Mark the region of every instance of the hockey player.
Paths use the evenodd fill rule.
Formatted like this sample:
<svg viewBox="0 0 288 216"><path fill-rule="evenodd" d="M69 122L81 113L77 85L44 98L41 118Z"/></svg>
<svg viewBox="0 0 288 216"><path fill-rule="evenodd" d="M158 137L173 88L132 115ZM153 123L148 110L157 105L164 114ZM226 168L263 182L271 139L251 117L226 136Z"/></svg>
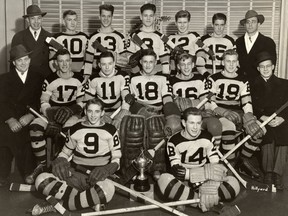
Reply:
<svg viewBox="0 0 288 216"><path fill-rule="evenodd" d="M63 23L65 27L66 28L64 32L58 33L53 36L57 42L61 44L70 52L72 61L71 68L72 72L79 73L81 72L81 75L83 75L84 65L84 60L86 48L88 40L88 36L84 33L76 30L77 26L78 19L76 12L72 10L68 10L63 12ZM55 63L54 64L55 59L54 57L56 52L55 48L51 47L49 48L50 52L49 57L50 58L49 65L52 71L56 73L57 69Z"/></svg>
<svg viewBox="0 0 288 216"><path fill-rule="evenodd" d="M125 53L126 47L125 39L122 33L118 32L119 31L113 29L112 24L114 9L113 5L104 4L99 6L100 17L101 27L94 33L90 36L86 52L85 63L85 67L84 74L91 75L92 73L93 63L95 59L96 62L95 67L98 67L99 59L101 52L106 51L110 51L114 53L116 61L116 65L123 66L127 64L128 62L127 58L122 55Z"/></svg>
<svg viewBox="0 0 288 216"><path fill-rule="evenodd" d="M157 65L155 68L155 72L161 72L164 74L170 74L169 63L169 56L168 51L164 43L161 38L163 36L161 32L156 31L154 25L155 25L156 11L156 5L148 3L141 6L140 11L141 13L140 18L142 22L141 28L130 34L129 46L127 46L127 50L130 54L129 62L137 62L131 65L132 68L138 65L141 55L138 51L143 48L146 49L148 48L153 49L157 56ZM133 39L137 36L141 40L139 41ZM133 72L138 72L137 66Z"/></svg>
<svg viewBox="0 0 288 216"><path fill-rule="evenodd" d="M77 210L94 206L98 204L106 204L112 199L115 191L114 185L105 179L119 169L119 165L121 156L121 146L118 134L116 128L112 125L103 122L101 118L104 114L104 106L101 100L95 98L88 101L84 109L86 120L78 123L74 125L69 129L68 138L62 150L52 164L52 173L41 173L37 178L35 184L37 190L46 196L51 195L62 202L64 207L69 210ZM91 171L90 175L84 174L80 171L79 166ZM74 155L70 163L68 159L73 153Z"/></svg>
<svg viewBox="0 0 288 216"><path fill-rule="evenodd" d="M207 53L203 49L198 51L197 54L198 58L196 63L197 69L199 72L207 77L212 74L223 70L222 60L222 56L225 50L235 48L235 42L233 38L224 33L225 28L227 19L226 15L222 13L217 13L213 15L212 20L213 33L211 34L207 34L201 37L202 42L212 50L213 50L215 57L214 61L211 56ZM216 71L213 71L213 64L215 65Z"/></svg>
<svg viewBox="0 0 288 216"><path fill-rule="evenodd" d="M126 73L115 68L115 58L112 52L107 51L100 54L99 60L99 64L100 72L92 75L89 80L89 87L86 91L85 97L85 101L96 97L100 99L104 102L105 106L105 117L109 118L108 117L120 107L122 107L120 111L114 118L112 124L118 129L119 129L122 118L126 115L130 114L129 109L130 105L124 100L129 93L129 77Z"/></svg>
<svg viewBox="0 0 288 216"><path fill-rule="evenodd" d="M222 72L211 75L209 78L210 91L215 94L214 100L213 111L222 123L223 130L222 135L222 143L221 150L224 154L235 146L236 142L235 138L237 129L242 128L242 122L246 133L254 137L248 141L243 147L241 151L237 166L239 169L252 177L258 178L260 175L256 168L249 162L249 158L251 158L254 152L258 147L262 140L260 138L264 135L264 131L260 127L257 121L256 116L254 118L249 85L246 77L243 75L238 75L237 71L238 61L238 55L236 51L232 49L226 50L223 55L223 61L224 69ZM235 165L235 152L227 158Z"/></svg>
<svg viewBox="0 0 288 216"><path fill-rule="evenodd" d="M53 137L61 131L62 127L66 129L76 123L80 117L82 110L83 103L82 101L84 96L85 90L81 83L83 82L83 77L71 71L71 59L69 51L65 49L59 49L56 53L56 64L59 69L56 73L54 73L47 77L42 86L42 94L40 99L41 103L41 111L44 117L48 120L48 124L40 118L36 118L30 125L30 135L33 152L36 157L38 165L32 174L26 177L26 183L32 184L39 173L45 166L46 162L46 137L48 136Z"/></svg>
<svg viewBox="0 0 288 216"><path fill-rule="evenodd" d="M172 87L172 91L174 98L174 100L181 112L183 112L186 108L191 107L196 107L203 99L207 97L209 90L205 78L200 74L192 72L195 64L195 57L185 52L177 56L177 67L179 72L174 77L172 76L169 80ZM221 141L222 125L220 121L216 118L211 115L211 109L210 114L206 113L206 116L203 120L202 126L206 129L213 135L214 139L214 145L219 146ZM205 104L205 109L209 109L209 103Z"/></svg>
<svg viewBox="0 0 288 216"><path fill-rule="evenodd" d="M202 118L200 110L193 107L184 110L182 122L184 129L174 135L168 140L167 147L167 153L171 167L171 174L165 173L160 176L158 183L160 190L165 197L172 200L183 200L200 198L199 206L203 212L209 211L213 206L217 205L220 201L224 201L234 199L240 191L240 185L236 178L231 176L227 176L227 170L223 165L218 163L219 159L212 142L212 138L211 134L204 130L201 130Z"/></svg>

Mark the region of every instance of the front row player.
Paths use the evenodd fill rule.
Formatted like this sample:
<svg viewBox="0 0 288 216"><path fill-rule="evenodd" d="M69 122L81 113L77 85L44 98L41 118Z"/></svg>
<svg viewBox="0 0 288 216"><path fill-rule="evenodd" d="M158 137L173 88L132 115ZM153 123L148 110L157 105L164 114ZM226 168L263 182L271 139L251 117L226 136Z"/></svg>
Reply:
<svg viewBox="0 0 288 216"><path fill-rule="evenodd" d="M36 189L41 193L47 196L52 195L57 199L63 201L63 206L69 210L76 210L94 206L98 204L104 204L109 202L113 197L115 190L114 185L105 178L111 175L118 169L121 156L121 147L119 137L116 128L112 125L101 121L104 114L103 104L101 100L95 98L87 102L84 110L86 117L85 121L79 122L71 127L69 131L69 138L56 159L52 162L52 173L43 173L38 176L35 183ZM89 175L84 174L77 169L78 166L92 171ZM74 155L71 162L67 160L74 152Z"/></svg>
<svg viewBox="0 0 288 216"><path fill-rule="evenodd" d="M227 176L226 169L223 165L218 163L219 159L212 142L212 135L206 131L201 130L202 120L201 110L191 107L184 110L182 123L185 128L171 137L167 144L167 152L171 167L171 174L165 173L160 176L158 183L161 193L167 198L173 200L184 200L200 198L199 206L203 212L208 211L220 201L230 200L235 198L238 194L240 190L240 185L236 178L232 176Z"/></svg>

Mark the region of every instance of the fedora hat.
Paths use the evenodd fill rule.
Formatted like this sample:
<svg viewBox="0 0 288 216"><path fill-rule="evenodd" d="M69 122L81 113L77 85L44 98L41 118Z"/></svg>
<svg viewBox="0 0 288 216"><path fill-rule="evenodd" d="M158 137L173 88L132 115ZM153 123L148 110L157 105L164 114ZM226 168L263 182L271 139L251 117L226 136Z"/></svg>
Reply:
<svg viewBox="0 0 288 216"><path fill-rule="evenodd" d="M271 60L273 64L273 59L272 55L268 52L267 51L263 51L263 52L258 53L256 57L256 66L260 65L258 64L260 63L267 60Z"/></svg>
<svg viewBox="0 0 288 216"><path fill-rule="evenodd" d="M257 17L259 23L262 24L264 22L265 18L262 14L258 14L255 10L248 10L245 15L245 18L241 20L240 19L240 24L243 25L245 24L246 20L253 17Z"/></svg>
<svg viewBox="0 0 288 216"><path fill-rule="evenodd" d="M46 12L42 12L40 8L36 5L31 5L27 7L26 11L26 15L23 15L23 18L26 18L32 16L37 16L39 15L44 16L48 13Z"/></svg>
<svg viewBox="0 0 288 216"><path fill-rule="evenodd" d="M17 45L11 48L10 53L10 60L8 61L13 61L28 55L32 53L32 51L29 52L22 44L18 44L20 45Z"/></svg>

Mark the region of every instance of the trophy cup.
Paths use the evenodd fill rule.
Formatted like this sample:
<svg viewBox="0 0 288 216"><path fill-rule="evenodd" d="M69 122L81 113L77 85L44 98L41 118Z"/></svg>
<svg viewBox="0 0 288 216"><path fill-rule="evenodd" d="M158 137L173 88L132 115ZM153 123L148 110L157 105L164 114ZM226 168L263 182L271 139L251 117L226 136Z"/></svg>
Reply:
<svg viewBox="0 0 288 216"><path fill-rule="evenodd" d="M139 192L145 192L150 190L150 186L148 177L145 174L145 172L153 162L153 161L148 158L144 155L144 151L142 148L140 154L137 158L132 161L132 163L139 172L139 174L136 178L134 182L134 189Z"/></svg>

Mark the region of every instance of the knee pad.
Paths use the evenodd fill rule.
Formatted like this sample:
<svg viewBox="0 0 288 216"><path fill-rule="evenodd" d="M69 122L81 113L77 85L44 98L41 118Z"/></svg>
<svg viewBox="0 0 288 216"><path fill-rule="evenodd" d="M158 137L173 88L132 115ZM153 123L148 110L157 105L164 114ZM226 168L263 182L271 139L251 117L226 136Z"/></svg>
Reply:
<svg viewBox="0 0 288 216"><path fill-rule="evenodd" d="M180 181L178 180L172 175L168 173L162 173L160 177L157 182L160 190L163 196L171 200L183 200L194 199L198 197L198 194L193 191L194 190L187 186Z"/></svg>
<svg viewBox="0 0 288 216"><path fill-rule="evenodd" d="M106 180L102 181L100 181L96 183L103 191L105 196L106 202L106 203L110 202L113 197L115 193L115 188L114 184L110 181Z"/></svg>
<svg viewBox="0 0 288 216"><path fill-rule="evenodd" d="M121 126L120 129L120 136L122 152L121 165L122 169L123 170L125 175L125 170L129 167L134 159L139 156L141 152L141 148L144 149L146 148L145 143L146 128L145 119L143 116L137 115L132 115L130 116L125 116L122 120Z"/></svg>
<svg viewBox="0 0 288 216"><path fill-rule="evenodd" d="M47 127L47 123L43 120L41 118L37 118L33 120L29 126L30 134L31 136L31 133L36 132L43 134L45 131Z"/></svg>
<svg viewBox="0 0 288 216"><path fill-rule="evenodd" d="M232 200L239 194L240 190L240 185L237 179L233 176L227 176L228 180L224 182L221 183L219 188L218 190L219 196L221 201L228 201Z"/></svg>
<svg viewBox="0 0 288 216"><path fill-rule="evenodd" d="M209 118L204 118L203 121L202 127L204 130L208 130L212 135L213 136L221 136L222 132L222 124L218 118L214 117L207 117Z"/></svg>
<svg viewBox="0 0 288 216"><path fill-rule="evenodd" d="M147 131L147 148L150 149L154 148L163 138L164 140L164 132L165 120L163 115L156 115L158 116L153 116L146 119ZM163 146L157 151L155 153L153 166L151 167L151 171L156 171L166 172L166 150L165 145L161 145Z"/></svg>

